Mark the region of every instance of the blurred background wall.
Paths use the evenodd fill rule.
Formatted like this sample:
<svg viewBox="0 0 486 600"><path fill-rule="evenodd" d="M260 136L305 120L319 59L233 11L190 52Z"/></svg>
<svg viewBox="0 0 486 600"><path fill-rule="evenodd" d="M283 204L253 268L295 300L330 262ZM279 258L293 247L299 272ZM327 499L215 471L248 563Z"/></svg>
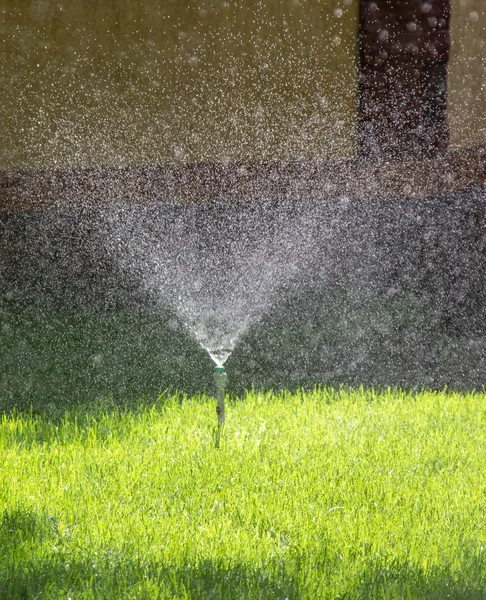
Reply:
<svg viewBox="0 0 486 600"><path fill-rule="evenodd" d="M52 1L48 0L0 0L2 45L0 67L0 169L22 168L126 165L202 161L240 161L350 157L355 154L355 131L357 28L358 3L352 0L200 0L196 2L133 0Z"/></svg>
<svg viewBox="0 0 486 600"><path fill-rule="evenodd" d="M486 144L486 4L481 0L453 0L451 16L451 47L448 71L448 112L451 148L473 147Z"/></svg>

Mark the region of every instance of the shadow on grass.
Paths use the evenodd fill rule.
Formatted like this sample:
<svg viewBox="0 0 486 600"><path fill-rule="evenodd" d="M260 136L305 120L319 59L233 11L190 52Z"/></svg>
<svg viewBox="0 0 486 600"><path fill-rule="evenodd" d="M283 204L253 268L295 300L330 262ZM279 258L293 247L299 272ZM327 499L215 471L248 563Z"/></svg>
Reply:
<svg viewBox="0 0 486 600"><path fill-rule="evenodd" d="M5 553L0 565L0 598L21 600L35 598L86 597L119 600L123 598L144 599L154 598L167 599L179 598L194 599L236 600L251 599L298 600L302 597L290 579L263 568L254 568L239 564L226 565L216 561L204 560L195 564L171 565L131 558L122 554L106 552L102 559L95 552L83 559L70 557L63 551L55 555L35 554L28 558L16 557L11 553L7 564Z"/></svg>
<svg viewBox="0 0 486 600"><path fill-rule="evenodd" d="M204 560L195 564L171 565L131 558L115 553L107 553L100 559L99 555L74 560L62 554L17 561L12 557L9 566L0 567L0 598L28 599L33 598L84 597L109 599L138 598L184 598L196 600L312 600L322 598L337 600L444 600L448 598L455 600L484 600L486 589L479 579L475 581L458 580L445 571L438 570L427 573L405 566L364 574L359 586L351 585L335 595L330 594L322 574L314 572L308 586L299 582L301 573L294 573L284 565L254 568L248 565L234 563L227 565L220 561Z"/></svg>
<svg viewBox="0 0 486 600"><path fill-rule="evenodd" d="M282 569L279 573L272 564L269 568L254 568L240 564L226 564L222 561L184 559L184 548L173 566L131 555L129 551L90 550L85 553L70 549L69 534L60 530L57 519L43 512L17 508L4 511L0 519L0 599L26 600L33 598L87 597L119 600L123 598L211 598L224 600L241 599L299 599L299 594L292 581Z"/></svg>
<svg viewBox="0 0 486 600"><path fill-rule="evenodd" d="M68 567L60 562L49 561L39 562L28 565L20 565L16 572L9 575L0 582L0 598L13 598L20 600L39 597L52 598L77 596L119 600L123 598L171 598L236 600L249 599L298 599L299 595L295 593L287 586L281 586L267 574L261 571L249 571L240 566L224 568L209 561L192 568L187 568L152 565L144 568L134 562L126 560L101 570L95 569L89 559L84 562L71 562Z"/></svg>
<svg viewBox="0 0 486 600"><path fill-rule="evenodd" d="M75 597L113 599L127 598L140 599L167 599L171 598L230 600L297 600L325 598L331 600L442 600L448 598L456 600L484 600L486 589L483 579L485 564L479 557L471 556L466 570L460 578L446 566L425 571L400 562L384 567L369 563L361 574L354 572L347 582L345 573L333 581L329 571L324 564L320 568L301 560L297 562L276 560L265 566L254 567L227 559L208 559L196 560L187 556L186 549L182 548L180 556L174 558L174 564L163 563L146 558L138 552L132 557L133 548L115 551L90 549L84 552L72 547L66 533L60 530L56 519L44 513L19 509L4 511L0 524L0 599L17 599Z"/></svg>
<svg viewBox="0 0 486 600"><path fill-rule="evenodd" d="M447 600L484 600L486 596L486 585L484 581L484 561L472 558L467 566L467 572L460 577L446 566L432 568L427 572L421 569L403 563L389 566L385 568L376 567L363 575L359 584L347 593L339 596L339 600Z"/></svg>
<svg viewBox="0 0 486 600"><path fill-rule="evenodd" d="M179 390L193 394L212 387L212 364L206 353L179 327L175 328L167 316L140 312L88 310L68 311L41 308L24 310L12 307L0 313L0 329L2 333L0 344L0 361L3 367L0 376L0 411L8 411L15 407L19 410L47 411L54 413L88 405L101 398L110 398L119 406L138 402L144 398L156 399L162 392Z"/></svg>

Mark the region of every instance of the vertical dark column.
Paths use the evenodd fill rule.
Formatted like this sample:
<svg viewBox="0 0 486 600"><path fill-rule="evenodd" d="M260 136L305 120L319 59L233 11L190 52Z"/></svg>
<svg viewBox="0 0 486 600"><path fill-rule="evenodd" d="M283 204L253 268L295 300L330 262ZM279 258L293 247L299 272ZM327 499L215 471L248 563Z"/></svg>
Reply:
<svg viewBox="0 0 486 600"><path fill-rule="evenodd" d="M360 62L358 134L360 157L378 160L416 160L431 158L447 151L449 139L446 109L447 70L450 42L449 27L451 0L360 0Z"/></svg>

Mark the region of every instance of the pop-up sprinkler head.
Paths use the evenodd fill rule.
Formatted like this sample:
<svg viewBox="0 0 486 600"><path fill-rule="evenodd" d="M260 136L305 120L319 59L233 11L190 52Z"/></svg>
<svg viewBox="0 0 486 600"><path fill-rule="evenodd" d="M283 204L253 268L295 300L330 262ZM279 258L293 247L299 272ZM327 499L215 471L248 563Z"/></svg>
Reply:
<svg viewBox="0 0 486 600"><path fill-rule="evenodd" d="M223 366L217 366L214 374L215 396L217 403L216 409L218 420L218 427L220 428L224 425L225 421L225 400L227 380L227 375Z"/></svg>

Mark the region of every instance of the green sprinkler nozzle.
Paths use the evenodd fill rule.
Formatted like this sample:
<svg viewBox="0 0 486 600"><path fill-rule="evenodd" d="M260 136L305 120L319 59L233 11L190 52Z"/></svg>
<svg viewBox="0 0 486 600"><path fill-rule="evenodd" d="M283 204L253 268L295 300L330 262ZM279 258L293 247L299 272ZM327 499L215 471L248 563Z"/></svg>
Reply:
<svg viewBox="0 0 486 600"><path fill-rule="evenodd" d="M222 427L225 422L225 406L224 402L226 393L227 375L223 366L217 366L214 374L215 396L217 403L216 409L218 420L218 427Z"/></svg>

